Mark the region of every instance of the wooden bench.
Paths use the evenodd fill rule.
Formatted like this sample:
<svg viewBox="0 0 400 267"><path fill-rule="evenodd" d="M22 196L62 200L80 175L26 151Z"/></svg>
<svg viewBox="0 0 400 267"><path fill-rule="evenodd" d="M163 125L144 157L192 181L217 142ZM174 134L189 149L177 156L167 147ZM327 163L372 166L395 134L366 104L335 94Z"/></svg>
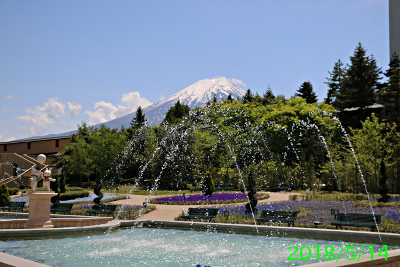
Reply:
<svg viewBox="0 0 400 267"><path fill-rule="evenodd" d="M215 184L215 190L220 190L218 191L225 190L232 190L233 188L234 187L230 184Z"/></svg>
<svg viewBox="0 0 400 267"><path fill-rule="evenodd" d="M332 222L331 225L335 225L337 229L338 227L343 228L343 226L367 227L371 227L373 232L379 225L380 225L381 221L382 214L375 214L375 218L373 214L357 213L342 213L338 212L334 213L332 211L332 213L335 217L335 221ZM376 223L375 221L376 218Z"/></svg>
<svg viewBox="0 0 400 267"><path fill-rule="evenodd" d="M267 222L271 222L288 223L288 226L293 225L293 226L299 212L300 211L292 211L272 210L263 210L259 219L258 217L256 220L259 224Z"/></svg>
<svg viewBox="0 0 400 267"><path fill-rule="evenodd" d="M9 202L11 203L7 206L3 207L1 207L1 209L9 211L16 211L20 210L22 213L25 203L27 202Z"/></svg>
<svg viewBox="0 0 400 267"><path fill-rule="evenodd" d="M101 214L112 215L114 219L114 213L117 207L117 205L103 204L95 204L92 208L92 210L88 211L87 212L87 213L96 215Z"/></svg>
<svg viewBox="0 0 400 267"><path fill-rule="evenodd" d="M189 208L187 214L181 216L186 222L186 219L206 219L210 222L212 219L215 223L215 218L218 214L219 209L217 208Z"/></svg>
<svg viewBox="0 0 400 267"><path fill-rule="evenodd" d="M50 212L59 212L67 214L70 214L71 208L72 210L73 203L54 203L50 209Z"/></svg>

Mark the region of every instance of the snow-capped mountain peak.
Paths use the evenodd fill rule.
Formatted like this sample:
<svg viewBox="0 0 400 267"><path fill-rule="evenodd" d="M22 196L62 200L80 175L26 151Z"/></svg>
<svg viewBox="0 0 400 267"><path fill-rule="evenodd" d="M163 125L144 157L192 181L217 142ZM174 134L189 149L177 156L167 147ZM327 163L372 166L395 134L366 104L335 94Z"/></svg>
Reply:
<svg viewBox="0 0 400 267"><path fill-rule="evenodd" d="M224 77L217 77L219 78L204 79L200 80L184 89L165 99L151 105L143 109L145 116L148 121L149 125L157 125L161 123L164 118L167 111L172 106L179 100L183 104L187 105L191 108L198 107L203 107L208 102L213 100L214 95L216 96L217 100L226 99L230 93L234 97L242 96L246 93L245 90L234 84L228 79ZM128 128L132 119L136 113L132 113L108 122L104 123L107 127L114 128L118 127L119 128L123 125Z"/></svg>
<svg viewBox="0 0 400 267"><path fill-rule="evenodd" d="M154 104L145 109L152 110L165 104L171 102L175 103L179 99L181 103L185 104L192 108L199 106L204 106L208 102L213 100L214 94L219 102L222 98L226 99L230 93L233 97L242 96L245 94L245 91L241 88L235 85L226 78L224 77L217 77L219 78L204 79L197 82L191 85L179 92L175 94L168 98Z"/></svg>

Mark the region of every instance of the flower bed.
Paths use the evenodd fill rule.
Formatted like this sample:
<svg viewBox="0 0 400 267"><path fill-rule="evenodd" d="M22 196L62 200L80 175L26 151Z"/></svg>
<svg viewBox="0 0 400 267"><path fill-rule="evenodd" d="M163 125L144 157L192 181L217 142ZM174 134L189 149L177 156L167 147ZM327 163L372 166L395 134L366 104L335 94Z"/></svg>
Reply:
<svg viewBox="0 0 400 267"><path fill-rule="evenodd" d="M217 193L207 197L201 194L189 195L185 196L185 201L182 195L178 196L166 197L159 198L150 200L150 203L155 204L181 205L190 205L213 204L219 204L238 203L247 202L247 195L242 193ZM259 199L265 199L269 198L269 194L262 194L258 195L254 195Z"/></svg>
<svg viewBox="0 0 400 267"><path fill-rule="evenodd" d="M264 204L256 206L254 214L258 218L262 210L270 209L275 210L299 210L300 212L295 223L295 227L316 227L314 222L319 220L320 224L318 227L325 228L337 228L330 224L334 221L334 217L331 213L331 209L337 209L341 212L368 213L372 213L371 208L369 207L355 206L353 201L284 201L272 204ZM225 206L219 207L220 210L215 220L217 222L240 223L254 224L254 220L252 214L246 211L245 206L241 205L242 206ZM400 206L395 206L393 207L374 207L373 209L375 214L383 214L382 218L382 222L378 229L382 232L387 232L400 233ZM365 228L355 227L349 227L353 230L365 230ZM225 211L228 211L230 215L228 219L223 216Z"/></svg>

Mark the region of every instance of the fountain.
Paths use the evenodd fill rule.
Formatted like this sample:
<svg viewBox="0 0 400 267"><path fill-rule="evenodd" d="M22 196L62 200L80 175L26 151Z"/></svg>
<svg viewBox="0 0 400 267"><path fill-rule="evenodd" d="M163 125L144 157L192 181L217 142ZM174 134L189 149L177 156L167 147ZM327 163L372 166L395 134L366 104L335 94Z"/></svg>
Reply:
<svg viewBox="0 0 400 267"><path fill-rule="evenodd" d="M384 244L400 243L400 237L396 234L346 231L340 230L299 228L295 227L239 225L212 223L157 221L121 221L115 220L112 225L105 225L99 232L105 235L92 235L86 227L71 227L85 229L85 236L59 239L43 239L30 242L15 240L0 242L0 248L6 252L53 265L71 264L73 266L107 266L111 264L121 266L133 265L138 266L155 265L172 266L193 266L197 264L215 266L234 266L254 264L265 266L290 266L294 264L306 264L320 261L315 253L306 260L291 261L287 259L291 255L290 246L303 247L319 247L322 254L328 238L330 246L338 250L343 246L354 246L357 254L361 253L361 244L354 242L362 242L366 246L374 246L375 251L381 250ZM170 141L166 138L159 141L149 160L140 171L139 179L160 151L165 151L166 156L150 192L148 199L152 197L153 192L157 192L159 183L168 167L175 162L179 149L187 144L188 136L193 126L185 123L166 129L170 133ZM257 156L263 157L263 151L250 155L238 157L239 153L231 144L238 142L233 133L226 133L210 120L204 120L197 125L208 125L227 146L229 153L239 175L240 182L246 191L241 168L250 164L252 157ZM58 228L53 219L54 228L46 228L44 222L40 232L46 236L68 235L68 227L59 228L59 232L50 233ZM260 141L265 143L267 154L269 141L262 137ZM264 123L260 127L276 127L276 125ZM389 249L400 249L399 245L392 245ZM26 229L17 229L13 234L17 234ZM111 231L119 228L130 227L116 232ZM285 148L294 150L295 143L291 140L292 148ZM239 132L246 128L246 122ZM292 236L303 237L303 239L297 239ZM253 235L240 235L247 232ZM182 231L176 229L185 229L191 231ZM40 251L47 251L43 255ZM296 160L300 159L296 154Z"/></svg>

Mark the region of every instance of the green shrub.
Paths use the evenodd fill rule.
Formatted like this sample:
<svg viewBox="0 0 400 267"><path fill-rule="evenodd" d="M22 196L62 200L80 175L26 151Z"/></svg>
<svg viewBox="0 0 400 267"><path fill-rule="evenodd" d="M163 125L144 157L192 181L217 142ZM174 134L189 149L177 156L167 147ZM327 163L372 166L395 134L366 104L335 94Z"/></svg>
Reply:
<svg viewBox="0 0 400 267"><path fill-rule="evenodd" d="M8 188L8 191L10 195L17 195L19 191L19 189L17 188Z"/></svg>
<svg viewBox="0 0 400 267"><path fill-rule="evenodd" d="M213 180L211 176L210 172L207 172L205 177L203 179L201 183L201 191L205 196L210 197L213 193L215 188Z"/></svg>
<svg viewBox="0 0 400 267"><path fill-rule="evenodd" d="M100 204L101 202L102 197L103 199L103 193L101 191L102 187L101 180L99 176L97 176L96 179L96 185L94 191L94 193L98 196L92 201L96 204Z"/></svg>
<svg viewBox="0 0 400 267"><path fill-rule="evenodd" d="M6 206L10 204L11 198L7 187L6 184L1 184L0 187L0 206Z"/></svg>

